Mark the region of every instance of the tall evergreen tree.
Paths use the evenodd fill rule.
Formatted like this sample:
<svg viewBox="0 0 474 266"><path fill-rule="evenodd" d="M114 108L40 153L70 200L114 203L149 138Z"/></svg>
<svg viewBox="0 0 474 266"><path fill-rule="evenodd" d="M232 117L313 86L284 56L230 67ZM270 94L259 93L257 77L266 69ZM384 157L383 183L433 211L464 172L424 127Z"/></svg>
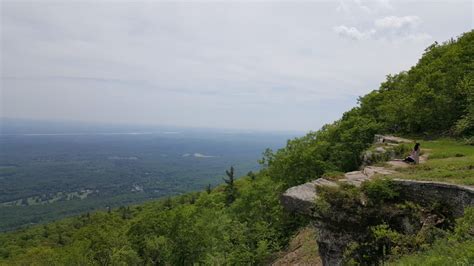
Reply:
<svg viewBox="0 0 474 266"><path fill-rule="evenodd" d="M249 171L247 175L248 176L250 177L253 182L256 178L255 172L254 174L253 171Z"/></svg>
<svg viewBox="0 0 474 266"><path fill-rule="evenodd" d="M226 204L229 205L235 201L237 191L235 186L234 183L234 178L235 180L234 173L234 169L232 165L229 170L226 170L226 174L228 178L228 179L223 178L223 179L227 185L225 189L226 195Z"/></svg>

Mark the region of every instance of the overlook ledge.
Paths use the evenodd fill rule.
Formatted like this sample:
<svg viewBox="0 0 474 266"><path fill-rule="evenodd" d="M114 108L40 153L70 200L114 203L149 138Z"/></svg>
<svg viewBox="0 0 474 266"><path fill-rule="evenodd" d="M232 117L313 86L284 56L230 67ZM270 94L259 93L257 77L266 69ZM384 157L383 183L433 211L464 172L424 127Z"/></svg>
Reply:
<svg viewBox="0 0 474 266"><path fill-rule="evenodd" d="M413 141L391 136L376 135L375 140L376 148L370 152L378 152L383 153L390 159L386 163L387 167L375 166L361 166L361 170L357 171L348 172L338 178L332 179L320 178L300 185L288 188L280 197L281 203L286 210L290 212L311 217L314 213L315 201L318 197L317 191L317 187L338 186L342 183L348 183L358 187L364 182L374 179L376 177L399 174L401 169L410 167L411 166L399 159L395 159L395 153L388 149L404 143L413 143ZM446 207L451 217L456 218L463 216L466 208L474 205L474 186L461 185L436 181L391 178L399 193L398 198L402 201L408 201L413 202L425 207L431 207L440 204ZM323 265L342 265L344 253L349 243L358 237L349 234L343 230L332 230L319 221L314 216L315 220L312 223L318 233L317 241L320 257ZM422 164L426 162L429 154L425 154L420 157L419 163ZM363 161L370 163L370 160Z"/></svg>
<svg viewBox="0 0 474 266"><path fill-rule="evenodd" d="M453 214L456 218L462 216L466 207L474 204L474 189L473 187L434 181L427 181L400 179L391 179L395 184L400 187L400 197L407 200L419 203L421 205L427 205L439 202L446 204L452 208ZM289 188L281 197L282 204L287 211L299 213L305 215L311 215L314 202L317 197L316 186L337 186L338 183L321 178L298 186Z"/></svg>

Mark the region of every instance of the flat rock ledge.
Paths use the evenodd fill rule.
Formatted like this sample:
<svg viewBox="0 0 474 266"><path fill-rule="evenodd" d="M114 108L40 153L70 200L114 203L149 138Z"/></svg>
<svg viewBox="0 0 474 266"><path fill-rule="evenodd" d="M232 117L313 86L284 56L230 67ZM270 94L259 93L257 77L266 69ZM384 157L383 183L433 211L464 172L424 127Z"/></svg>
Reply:
<svg viewBox="0 0 474 266"><path fill-rule="evenodd" d="M474 187L433 181L427 181L400 179L392 179L400 188L400 197L407 200L415 202L421 205L429 205L435 203L444 203L451 207L454 217L462 216L466 207L474 205ZM280 198L283 206L287 211L294 212L306 215L311 215L314 202L317 197L316 186L339 186L336 182L321 178L298 186L289 188ZM385 169L381 167L367 167L362 171L358 171L346 173L345 178L338 181L347 182L359 186L363 182L370 179L376 174L389 175L393 171Z"/></svg>
<svg viewBox="0 0 474 266"><path fill-rule="evenodd" d="M289 188L280 198L281 201L286 210L303 214L311 214L314 201L317 198L316 187L321 186L339 186L336 181L329 180L322 178L320 178L301 185ZM370 179L377 174L382 175L389 175L396 172L383 167L369 166L360 171L356 171L345 173L344 178L338 180L338 182L346 182L356 186L360 186L365 181Z"/></svg>

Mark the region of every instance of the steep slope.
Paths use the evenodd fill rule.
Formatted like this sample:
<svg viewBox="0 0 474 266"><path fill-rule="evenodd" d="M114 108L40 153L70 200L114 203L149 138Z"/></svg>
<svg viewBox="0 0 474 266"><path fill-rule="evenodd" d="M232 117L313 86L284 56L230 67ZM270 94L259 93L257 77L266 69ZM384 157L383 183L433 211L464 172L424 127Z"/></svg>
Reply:
<svg viewBox="0 0 474 266"><path fill-rule="evenodd" d="M316 239L316 233L315 229L311 226L307 226L298 231L295 235L291 240L287 248L283 251L276 255L279 257L270 264L273 266L296 265L307 265L318 266L323 265L318 253Z"/></svg>

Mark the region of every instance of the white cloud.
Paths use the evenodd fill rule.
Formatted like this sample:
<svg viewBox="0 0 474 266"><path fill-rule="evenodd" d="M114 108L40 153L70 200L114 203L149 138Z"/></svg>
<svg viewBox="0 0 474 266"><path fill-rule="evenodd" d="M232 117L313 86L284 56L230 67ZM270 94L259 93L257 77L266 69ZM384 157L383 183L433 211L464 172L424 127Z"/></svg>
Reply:
<svg viewBox="0 0 474 266"><path fill-rule="evenodd" d="M433 39L433 36L429 35L431 34L423 33L413 33L415 34L410 34L403 37L404 41L405 40L416 42L422 42L427 41Z"/></svg>
<svg viewBox="0 0 474 266"><path fill-rule="evenodd" d="M380 39L401 40L406 40L417 41L424 40L432 38L428 33L420 31L419 27L423 21L417 16L388 16L374 20L374 25L376 33L375 37Z"/></svg>
<svg viewBox="0 0 474 266"><path fill-rule="evenodd" d="M334 27L334 31L339 35L342 37L346 37L355 40L360 40L369 38L369 37L375 33L374 30L371 30L363 32L354 27L348 27L344 25L342 25Z"/></svg>
<svg viewBox="0 0 474 266"><path fill-rule="evenodd" d="M343 25L334 27L334 31L340 36L356 40L360 40L372 38L373 39L380 39L396 41L402 41L406 40L413 41L423 41L431 38L431 35L427 33L419 31L419 27L422 21L419 16L387 16L379 19L375 19L372 27L366 30L360 30L355 27L350 27Z"/></svg>
<svg viewBox="0 0 474 266"><path fill-rule="evenodd" d="M392 9L392 5L390 4L390 0L339 0L338 6L337 6L336 10L340 12L347 13L358 12L360 11L364 13L374 13L379 12L384 10L388 10Z"/></svg>
<svg viewBox="0 0 474 266"><path fill-rule="evenodd" d="M410 28L414 28L420 24L421 20L418 16L405 16L401 17L393 16L388 16L383 18L375 20L375 26L379 29L393 29Z"/></svg>

